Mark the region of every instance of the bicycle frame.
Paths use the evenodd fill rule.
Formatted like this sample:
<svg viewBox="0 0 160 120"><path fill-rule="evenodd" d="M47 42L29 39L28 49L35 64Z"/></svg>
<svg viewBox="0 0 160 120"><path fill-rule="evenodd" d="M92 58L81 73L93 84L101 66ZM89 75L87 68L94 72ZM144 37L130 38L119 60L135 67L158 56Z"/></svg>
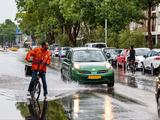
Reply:
<svg viewBox="0 0 160 120"><path fill-rule="evenodd" d="M129 61L129 64L128 65L130 70L132 74L133 76L136 70L136 65L137 63L133 60Z"/></svg>
<svg viewBox="0 0 160 120"><path fill-rule="evenodd" d="M41 84L39 80L39 76L37 74L37 78L34 82L33 92L33 96L31 96L37 99L35 100L38 100L41 92Z"/></svg>
<svg viewBox="0 0 160 120"><path fill-rule="evenodd" d="M38 68L36 80L34 80L33 93L33 95L31 95L32 98L36 98L37 102L40 96L41 90L41 85L40 80L39 82L40 76L39 66L38 64Z"/></svg>

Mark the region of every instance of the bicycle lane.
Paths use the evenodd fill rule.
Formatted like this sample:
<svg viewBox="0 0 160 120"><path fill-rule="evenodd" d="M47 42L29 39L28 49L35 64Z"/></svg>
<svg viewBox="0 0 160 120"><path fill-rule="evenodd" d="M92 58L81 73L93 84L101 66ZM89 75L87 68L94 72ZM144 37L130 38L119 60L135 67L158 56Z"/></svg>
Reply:
<svg viewBox="0 0 160 120"><path fill-rule="evenodd" d="M7 100L9 99L5 96L4 95L0 95L0 100L1 102L0 107L1 105L0 114L0 120L19 120L23 119L21 115L20 111L18 111L16 105L15 107L16 101Z"/></svg>

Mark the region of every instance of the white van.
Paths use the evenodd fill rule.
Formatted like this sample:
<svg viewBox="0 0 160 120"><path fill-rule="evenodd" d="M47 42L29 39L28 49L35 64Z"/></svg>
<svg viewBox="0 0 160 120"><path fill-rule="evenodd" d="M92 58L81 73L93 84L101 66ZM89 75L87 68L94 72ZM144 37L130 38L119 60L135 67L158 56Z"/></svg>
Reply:
<svg viewBox="0 0 160 120"><path fill-rule="evenodd" d="M100 48L105 48L106 47L106 43L87 43L86 42L85 47L87 47Z"/></svg>

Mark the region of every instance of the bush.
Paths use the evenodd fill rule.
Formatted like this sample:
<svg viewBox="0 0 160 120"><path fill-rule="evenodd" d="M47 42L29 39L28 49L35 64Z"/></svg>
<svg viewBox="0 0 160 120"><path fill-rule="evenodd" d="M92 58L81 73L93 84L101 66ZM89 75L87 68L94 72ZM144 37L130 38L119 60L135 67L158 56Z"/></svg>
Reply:
<svg viewBox="0 0 160 120"><path fill-rule="evenodd" d="M154 46L156 48L160 48L160 43L159 43Z"/></svg>
<svg viewBox="0 0 160 120"><path fill-rule="evenodd" d="M128 48L132 45L135 47L145 47L146 44L145 37L142 31L140 30L131 31L129 30L125 30L121 32L120 31L119 38L119 44L121 48Z"/></svg>
<svg viewBox="0 0 160 120"><path fill-rule="evenodd" d="M81 29L79 37L83 37L83 40L78 42L79 46L82 46L87 43L100 42L105 42L104 34L104 30L103 26L97 25L99 26L93 27L85 26L87 27L82 26Z"/></svg>
<svg viewBox="0 0 160 120"><path fill-rule="evenodd" d="M111 33L108 38L107 41L107 46L110 47L114 47L119 48L119 35L116 33Z"/></svg>
<svg viewBox="0 0 160 120"><path fill-rule="evenodd" d="M10 51L18 51L18 48L12 47L14 48L9 48Z"/></svg>
<svg viewBox="0 0 160 120"><path fill-rule="evenodd" d="M59 34L56 38L56 42L57 40L61 47L62 46L69 46L70 44L70 42L68 36L65 34Z"/></svg>

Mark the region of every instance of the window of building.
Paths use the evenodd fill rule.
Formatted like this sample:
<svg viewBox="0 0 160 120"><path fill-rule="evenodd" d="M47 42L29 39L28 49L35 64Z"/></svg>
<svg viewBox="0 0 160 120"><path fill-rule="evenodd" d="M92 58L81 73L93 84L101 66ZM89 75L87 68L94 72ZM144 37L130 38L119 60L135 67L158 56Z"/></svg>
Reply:
<svg viewBox="0 0 160 120"><path fill-rule="evenodd" d="M155 11L156 9L156 5L152 7L152 11Z"/></svg>
<svg viewBox="0 0 160 120"><path fill-rule="evenodd" d="M153 13L152 16L153 16L152 23L152 31L155 31L156 29L156 13Z"/></svg>

